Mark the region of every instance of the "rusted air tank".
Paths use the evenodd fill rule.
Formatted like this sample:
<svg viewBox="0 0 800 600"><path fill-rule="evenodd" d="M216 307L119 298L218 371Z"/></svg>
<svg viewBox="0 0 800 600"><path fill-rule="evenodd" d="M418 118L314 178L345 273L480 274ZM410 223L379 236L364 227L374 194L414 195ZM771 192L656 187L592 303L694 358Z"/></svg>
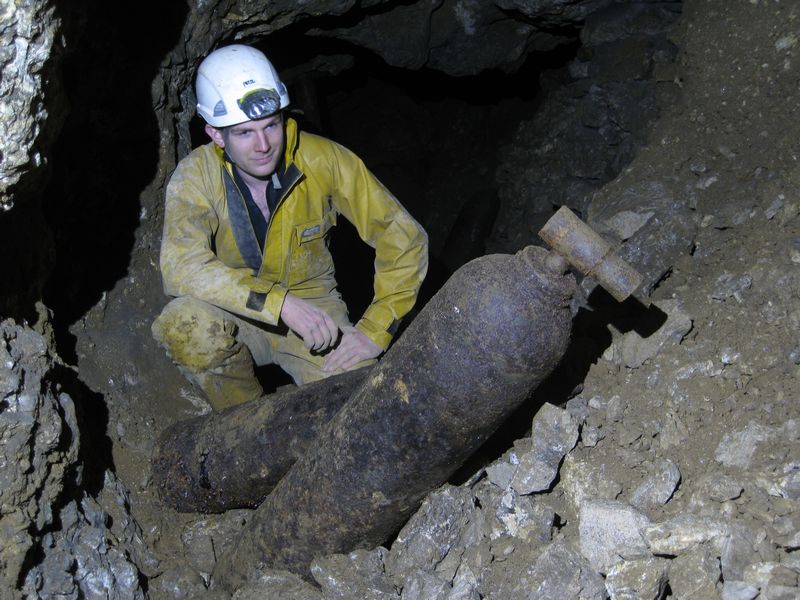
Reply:
<svg viewBox="0 0 800 600"><path fill-rule="evenodd" d="M219 562L213 576L217 586L230 590L237 589L260 564L287 569L309 578L309 562L317 555L374 547L386 541L418 507L425 495L448 479L459 468L556 366L567 347L571 324L569 303L575 287L574 277L566 273L566 263L559 255L531 246L514 255L490 255L472 261L457 271L422 311L328 424L254 513L246 530Z"/></svg>
<svg viewBox="0 0 800 600"><path fill-rule="evenodd" d="M152 463L152 475L162 501L181 512L219 512L233 508L257 506L314 439L322 426L332 418L367 375L369 367L300 386L287 386L256 401L237 405L222 411L177 422L165 430L160 437Z"/></svg>

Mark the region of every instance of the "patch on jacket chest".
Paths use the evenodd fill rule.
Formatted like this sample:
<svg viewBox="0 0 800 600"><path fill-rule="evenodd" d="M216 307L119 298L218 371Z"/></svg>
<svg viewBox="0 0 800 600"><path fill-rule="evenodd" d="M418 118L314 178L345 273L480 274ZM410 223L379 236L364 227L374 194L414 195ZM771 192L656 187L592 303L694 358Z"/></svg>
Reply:
<svg viewBox="0 0 800 600"><path fill-rule="evenodd" d="M314 226L305 228L301 233L301 237L304 238L320 234L321 228L320 224Z"/></svg>

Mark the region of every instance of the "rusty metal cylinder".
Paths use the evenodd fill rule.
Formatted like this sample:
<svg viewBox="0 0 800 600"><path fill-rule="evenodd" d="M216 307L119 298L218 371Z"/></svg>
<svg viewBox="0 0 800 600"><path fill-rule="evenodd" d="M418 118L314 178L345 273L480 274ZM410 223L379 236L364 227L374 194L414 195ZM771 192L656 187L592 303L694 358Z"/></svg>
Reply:
<svg viewBox="0 0 800 600"><path fill-rule="evenodd" d="M300 386L288 386L255 401L235 406L223 411L178 422L166 429L160 436L152 462L153 479L162 500L176 510L186 512L219 512L232 508L257 506L314 439L321 428L341 407L370 371L368 367Z"/></svg>
<svg viewBox="0 0 800 600"><path fill-rule="evenodd" d="M567 347L571 324L569 302L575 287L574 277L565 273L563 260L548 260L548 251L530 246L515 255L489 255L463 265L426 306L302 456L255 511L245 531L218 563L214 573L215 586L231 591L241 586L259 565L288 569L308 578L312 557L383 544L419 506L426 493L444 483L526 399L531 391L555 368Z"/></svg>
<svg viewBox="0 0 800 600"><path fill-rule="evenodd" d="M563 205L547 222L539 232L539 236L556 252L562 256L581 273L594 279L618 301L623 301L637 290L642 282L642 276L631 266L613 253L612 246L567 208Z"/></svg>

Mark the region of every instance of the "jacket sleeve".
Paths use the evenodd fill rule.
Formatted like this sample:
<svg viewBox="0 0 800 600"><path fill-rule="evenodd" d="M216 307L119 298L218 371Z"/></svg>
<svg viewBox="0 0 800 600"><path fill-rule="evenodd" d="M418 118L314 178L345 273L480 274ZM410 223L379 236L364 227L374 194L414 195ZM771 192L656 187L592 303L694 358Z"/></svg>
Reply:
<svg viewBox="0 0 800 600"><path fill-rule="evenodd" d="M334 201L338 210L355 226L361 238L375 250L374 297L356 326L381 348L387 349L397 323L412 309L428 267L428 237L421 226L367 168L357 156L342 146L333 144Z"/></svg>
<svg viewBox="0 0 800 600"><path fill-rule="evenodd" d="M192 296L234 313L273 325L277 323L286 293L284 286L255 279L252 269L245 267L231 267L222 262L214 252L214 236L219 227L219 217L210 199L214 185L197 161L182 161L172 176L166 190L164 226L161 245L160 263L165 293L172 296Z"/></svg>

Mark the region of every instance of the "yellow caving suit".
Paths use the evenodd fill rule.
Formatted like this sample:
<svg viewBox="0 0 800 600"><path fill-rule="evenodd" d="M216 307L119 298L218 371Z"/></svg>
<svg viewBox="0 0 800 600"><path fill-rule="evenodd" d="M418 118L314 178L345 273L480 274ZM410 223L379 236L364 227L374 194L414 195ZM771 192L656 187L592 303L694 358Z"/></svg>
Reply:
<svg viewBox="0 0 800 600"><path fill-rule="evenodd" d="M260 397L262 390L254 374L253 364L277 363L300 384L327 376L321 369L323 357L306 350L301 339L278 321L287 291L324 308L342 329L350 326L346 307L336 289L333 263L326 236L340 214L354 224L361 238L375 250L374 299L355 326L384 350L389 346L396 323L412 308L427 270L428 244L424 230L352 152L330 140L299 131L294 120L286 119L285 169L279 176L278 200L268 222L263 249L260 244L233 169L220 147L210 143L198 148L180 162L168 183L160 262L165 292L174 297L153 324L153 334L188 377L202 388L216 410Z"/></svg>

